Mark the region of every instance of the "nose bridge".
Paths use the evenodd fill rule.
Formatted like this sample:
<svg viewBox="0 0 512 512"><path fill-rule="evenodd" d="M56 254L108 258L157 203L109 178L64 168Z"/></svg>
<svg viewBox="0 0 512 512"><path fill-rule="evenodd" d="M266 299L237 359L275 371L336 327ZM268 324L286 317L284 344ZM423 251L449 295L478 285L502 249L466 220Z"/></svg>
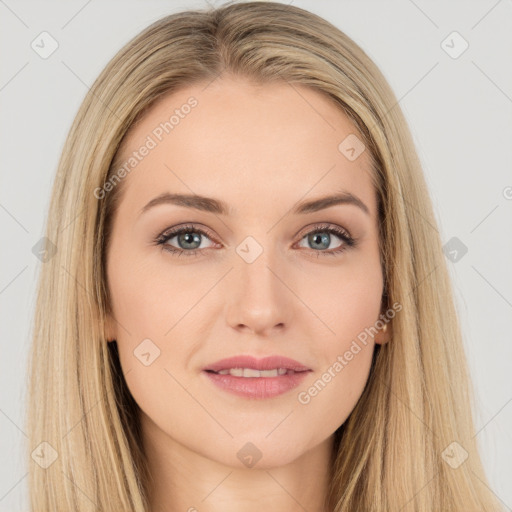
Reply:
<svg viewBox="0 0 512 512"><path fill-rule="evenodd" d="M235 248L235 271L233 276L234 282L234 292L231 297L231 302L228 314L228 320L232 327L237 328L244 326L255 332L268 330L288 323L289 317L291 294L282 281L286 281L285 276L277 277L281 271L279 252L275 246L270 247L272 236L266 236L263 244L252 237L248 237Z"/></svg>
<svg viewBox="0 0 512 512"><path fill-rule="evenodd" d="M236 264L238 276L246 286L241 287L252 295L256 292L267 294L271 292L276 285L275 280L275 276L270 269L276 266L276 248L267 243L263 246L262 244L257 244L254 239L245 241L237 247L237 257Z"/></svg>

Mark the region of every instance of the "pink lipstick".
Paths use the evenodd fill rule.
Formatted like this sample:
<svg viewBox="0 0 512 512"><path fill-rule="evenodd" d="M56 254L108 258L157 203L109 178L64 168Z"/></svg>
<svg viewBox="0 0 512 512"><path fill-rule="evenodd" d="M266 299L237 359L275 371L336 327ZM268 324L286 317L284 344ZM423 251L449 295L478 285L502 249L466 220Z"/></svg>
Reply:
<svg viewBox="0 0 512 512"><path fill-rule="evenodd" d="M243 397L255 399L270 398L284 393L298 386L312 369L292 359L282 356L271 356L260 359L245 355L242 355L221 360L204 367L202 373L206 375L212 383L224 390Z"/></svg>

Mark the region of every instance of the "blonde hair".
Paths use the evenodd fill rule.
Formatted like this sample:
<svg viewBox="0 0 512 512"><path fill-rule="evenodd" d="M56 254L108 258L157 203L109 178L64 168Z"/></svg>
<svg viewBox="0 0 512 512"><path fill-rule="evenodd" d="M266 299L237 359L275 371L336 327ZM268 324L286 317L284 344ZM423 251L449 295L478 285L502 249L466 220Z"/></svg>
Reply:
<svg viewBox="0 0 512 512"><path fill-rule="evenodd" d="M369 380L353 412L336 433L331 485L325 508L336 512L363 511L369 512L496 511L499 507L487 484L475 442L468 371L448 273L427 187L407 124L394 95L379 69L356 43L329 22L298 7L271 2L228 3L216 9L179 12L156 21L123 47L106 66L87 94L75 118L63 150L52 191L45 235L58 249L41 268L34 321L27 414L30 503L33 511L149 511L148 472L142 448L137 406L126 386L114 343L105 343L105 316L111 306L104 267L113 215L122 195L122 182L98 200L94 192L114 176L116 153L128 129L162 96L194 83L206 83L226 73L262 84L280 80L308 86L330 98L354 123L372 158L372 176L378 199L381 259L385 282L384 308L397 301L403 308L393 320L393 337L388 344L376 347ZM57 459L45 469L32 461L31 452L44 441L56 451ZM467 460L454 470L441 455L454 441L469 454Z"/></svg>

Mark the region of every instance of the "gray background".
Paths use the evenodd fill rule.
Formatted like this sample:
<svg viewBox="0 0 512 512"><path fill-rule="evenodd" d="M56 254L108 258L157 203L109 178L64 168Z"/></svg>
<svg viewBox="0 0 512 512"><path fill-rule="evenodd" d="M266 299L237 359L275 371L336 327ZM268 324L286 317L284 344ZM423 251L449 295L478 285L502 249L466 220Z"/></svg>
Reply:
<svg viewBox="0 0 512 512"><path fill-rule="evenodd" d="M391 1L309 1L293 0L293 4L321 15L352 37L374 60L389 81L410 124L432 196L443 243L458 254L447 252L475 389L477 437L493 491L510 511L512 506L512 428L511 330L512 318L512 122L512 0L450 1L403 0ZM21 450L28 439L24 431L25 376L34 301L35 281L41 263L31 251L42 236L52 180L68 129L86 91L114 53L133 36L161 16L184 9L205 6L206 1L86 1L48 2L0 0L0 41L2 56L0 63L0 153L1 165L0 212L2 259L0 281L1 342L0 373L0 512L28 510L26 469ZM30 45L45 30L59 43L56 51L44 60ZM451 32L457 31L470 47L455 59L464 41ZM468 253L460 252L463 243Z"/></svg>

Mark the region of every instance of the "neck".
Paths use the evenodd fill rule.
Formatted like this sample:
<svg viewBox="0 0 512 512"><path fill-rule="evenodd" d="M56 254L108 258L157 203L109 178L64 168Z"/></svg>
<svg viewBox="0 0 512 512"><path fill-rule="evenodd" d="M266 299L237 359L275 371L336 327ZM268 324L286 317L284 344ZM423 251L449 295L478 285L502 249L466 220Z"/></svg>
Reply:
<svg viewBox="0 0 512 512"><path fill-rule="evenodd" d="M191 449L172 438L142 412L141 419L144 448L151 477L150 500L152 512L238 512L242 510L246 512L294 512L305 509L309 512L328 512L324 502L327 495L331 473L330 465L334 436L330 436L326 440L285 465L259 468L257 463L252 467L233 467Z"/></svg>

